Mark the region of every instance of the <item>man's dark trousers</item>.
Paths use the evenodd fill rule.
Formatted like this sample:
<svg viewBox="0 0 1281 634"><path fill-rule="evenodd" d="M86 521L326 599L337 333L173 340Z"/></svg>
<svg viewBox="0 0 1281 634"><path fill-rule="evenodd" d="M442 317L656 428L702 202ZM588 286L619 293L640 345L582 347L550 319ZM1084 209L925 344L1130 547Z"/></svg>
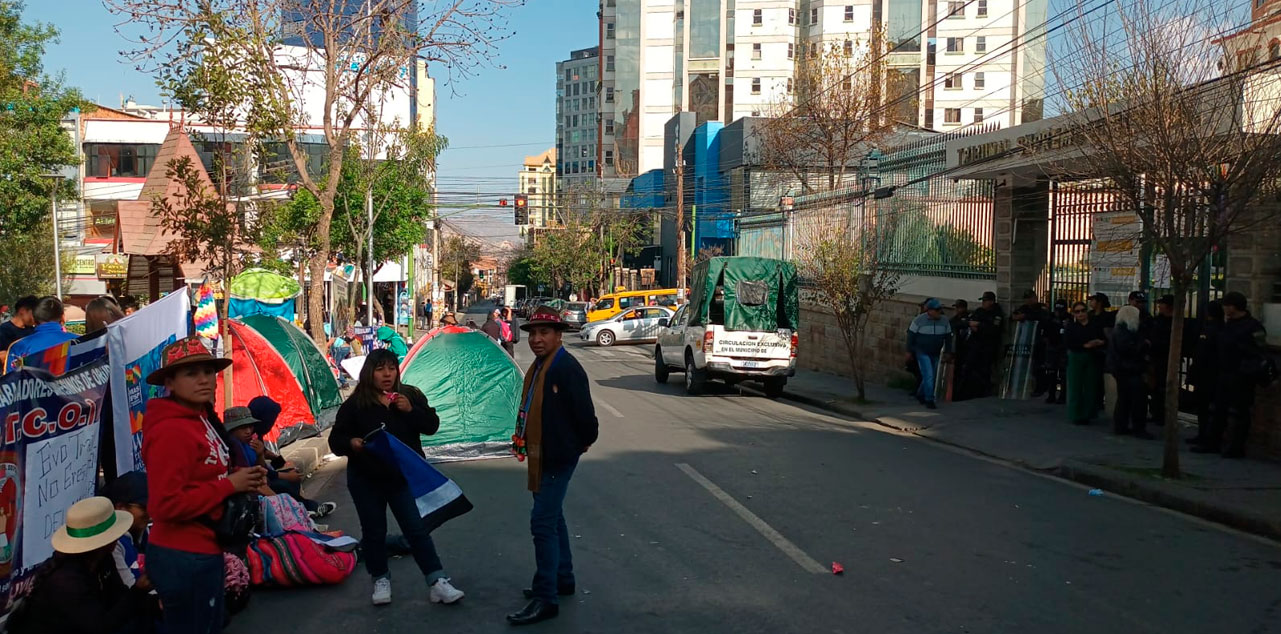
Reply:
<svg viewBox="0 0 1281 634"><path fill-rule="evenodd" d="M550 604L558 604L558 588L571 588L575 586L569 536L563 513L563 505L570 481L577 464L576 460L568 465L544 465L538 492L534 493L530 525L534 543L537 569L531 586L533 597Z"/></svg>

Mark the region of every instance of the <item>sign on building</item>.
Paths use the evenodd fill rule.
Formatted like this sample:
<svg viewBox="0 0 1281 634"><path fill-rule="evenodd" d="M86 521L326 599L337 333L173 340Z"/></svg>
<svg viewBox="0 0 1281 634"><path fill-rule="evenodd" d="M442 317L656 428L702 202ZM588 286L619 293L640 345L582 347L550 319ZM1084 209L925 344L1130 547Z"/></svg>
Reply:
<svg viewBox="0 0 1281 634"><path fill-rule="evenodd" d="M1091 275L1090 280L1090 294L1102 292L1108 296L1114 305L1123 305L1131 291L1140 288L1141 264L1141 246L1140 242L1141 224L1138 215L1132 212L1110 212L1095 214L1090 254Z"/></svg>
<svg viewBox="0 0 1281 634"><path fill-rule="evenodd" d="M125 254L98 254L95 260L97 277L101 280L116 279L126 279L128 275L129 256Z"/></svg>

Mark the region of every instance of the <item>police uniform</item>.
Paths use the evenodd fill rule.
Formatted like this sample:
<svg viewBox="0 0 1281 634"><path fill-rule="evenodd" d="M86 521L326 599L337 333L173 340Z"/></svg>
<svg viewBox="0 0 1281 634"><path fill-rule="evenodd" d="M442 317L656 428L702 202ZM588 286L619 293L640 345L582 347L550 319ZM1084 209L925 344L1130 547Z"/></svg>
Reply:
<svg viewBox="0 0 1281 634"><path fill-rule="evenodd" d="M993 303L990 309L980 306L970 313L969 320L978 324L977 329L971 331L971 336L966 363L963 369L965 390L965 397L973 398L986 396L990 393L992 385L992 368L1000 349L1002 333L1005 323L1005 316L999 304Z"/></svg>

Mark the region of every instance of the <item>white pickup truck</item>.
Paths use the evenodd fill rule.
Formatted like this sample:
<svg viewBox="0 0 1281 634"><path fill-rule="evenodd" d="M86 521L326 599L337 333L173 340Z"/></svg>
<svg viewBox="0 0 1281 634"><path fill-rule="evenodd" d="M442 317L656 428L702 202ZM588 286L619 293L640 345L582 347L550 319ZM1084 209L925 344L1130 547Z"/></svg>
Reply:
<svg viewBox="0 0 1281 634"><path fill-rule="evenodd" d="M776 398L782 394L787 378L795 374L798 336L794 332L785 329L772 332L727 331L720 325L687 326L688 306L683 306L672 318L668 326L661 329L655 349L655 379L662 384L667 382L671 369L676 368L684 370L686 391L692 395L701 394L708 379L721 379L732 384L745 379L753 379L762 381L767 397Z"/></svg>

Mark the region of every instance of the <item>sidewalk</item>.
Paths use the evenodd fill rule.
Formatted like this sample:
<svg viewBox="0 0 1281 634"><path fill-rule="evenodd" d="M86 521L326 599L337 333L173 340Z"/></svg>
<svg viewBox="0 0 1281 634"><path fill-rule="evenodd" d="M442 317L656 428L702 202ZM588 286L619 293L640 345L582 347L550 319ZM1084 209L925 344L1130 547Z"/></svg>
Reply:
<svg viewBox="0 0 1281 634"><path fill-rule="evenodd" d="M1017 401L988 398L940 405L937 410L925 409L903 391L868 383L868 404L854 404L852 383L848 379L818 372L800 371L787 383L784 398L862 420L868 420L918 436L1010 462L1024 468L1044 472L1281 541L1281 464L1255 460L1229 460L1182 451L1179 457L1184 479L1171 481L1160 477L1162 441L1112 436L1110 422L1099 421L1089 426L1070 426L1061 405L1047 405L1040 399ZM1163 429L1150 425L1152 433L1159 435ZM1182 435L1189 438L1193 432L1189 425Z"/></svg>

